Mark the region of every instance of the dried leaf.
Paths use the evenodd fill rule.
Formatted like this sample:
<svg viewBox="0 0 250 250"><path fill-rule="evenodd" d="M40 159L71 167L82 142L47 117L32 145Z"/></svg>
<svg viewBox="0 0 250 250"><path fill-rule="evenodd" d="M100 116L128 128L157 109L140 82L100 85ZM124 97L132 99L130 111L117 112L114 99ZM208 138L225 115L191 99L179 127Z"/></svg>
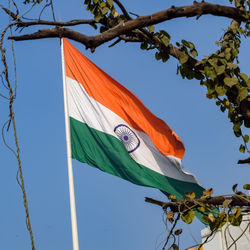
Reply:
<svg viewBox="0 0 250 250"><path fill-rule="evenodd" d="M186 197L192 200L195 198L195 193L193 192L186 192L185 195Z"/></svg>
<svg viewBox="0 0 250 250"><path fill-rule="evenodd" d="M170 212L168 213L166 213L167 220L171 223L175 222L174 221L173 216L174 218L174 213Z"/></svg>
<svg viewBox="0 0 250 250"><path fill-rule="evenodd" d="M169 198L171 200L176 200L176 196L174 195L169 195L168 199Z"/></svg>
<svg viewBox="0 0 250 250"><path fill-rule="evenodd" d="M172 245L173 250L179 250L179 247L175 244Z"/></svg>
<svg viewBox="0 0 250 250"><path fill-rule="evenodd" d="M215 219L212 213L210 213L209 212L208 217L211 222L214 222L215 220Z"/></svg>
<svg viewBox="0 0 250 250"><path fill-rule="evenodd" d="M229 204L231 203L232 199L225 199L223 203L223 208L225 208L223 209L228 208Z"/></svg>
<svg viewBox="0 0 250 250"><path fill-rule="evenodd" d="M175 231L174 234L176 235L180 235L182 233L182 229L179 229Z"/></svg>
<svg viewBox="0 0 250 250"><path fill-rule="evenodd" d="M209 188L211 189L207 189L203 191L203 196L207 197L205 198L210 198L213 193L213 188Z"/></svg>
<svg viewBox="0 0 250 250"><path fill-rule="evenodd" d="M175 244L173 244L172 247L174 250L179 250L179 247Z"/></svg>

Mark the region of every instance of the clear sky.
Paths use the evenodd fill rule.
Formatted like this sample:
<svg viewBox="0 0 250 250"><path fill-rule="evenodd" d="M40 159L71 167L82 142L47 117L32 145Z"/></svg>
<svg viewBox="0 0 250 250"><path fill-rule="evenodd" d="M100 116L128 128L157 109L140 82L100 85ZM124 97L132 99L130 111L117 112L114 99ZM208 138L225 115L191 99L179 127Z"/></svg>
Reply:
<svg viewBox="0 0 250 250"><path fill-rule="evenodd" d="M60 45L59 39L44 39L35 41L15 42L17 62L18 83L17 96L14 106L25 182L36 249L47 250L67 250L72 248L66 153ZM71 41L82 53L113 77L136 94L152 112L169 124L184 142L186 151L183 161L184 167L196 175L205 188L213 187L216 194L231 194L231 186L236 183L242 184L249 183L250 169L248 165L240 166L236 164L239 159L245 157L237 151L241 141L235 137L226 114L222 113L213 101L205 98L205 88L200 86L198 81L183 80L176 72L177 61L171 58L166 64L155 60L153 52L140 51L138 44L127 44L121 43L112 48L108 48L108 44L101 46L92 54L81 45ZM161 249L167 234L163 219L163 211L158 207L144 202L144 197L151 197L156 199L165 200L164 196L160 191L135 185L73 160L80 249L93 250L144 250ZM21 250L30 249L29 236L25 226L25 215L21 191L16 181L17 161L0 139L0 192L1 196L0 217L0 250ZM182 39L193 41L200 52L199 57L207 55L216 49L215 41L219 39L231 21L220 17L203 16L197 21L193 18L181 18L158 25L170 33L173 43ZM84 11L83 0L68 1L64 0L54 0L56 18L65 21L71 19L89 18L89 14ZM141 15L149 14L169 7L174 4L183 5L192 4L192 1L155 1L130 1L125 4L128 10ZM204 226L197 221L190 226L182 225L184 232L180 239L182 249L196 244L193 238L200 242L200 231ZM242 71L249 75L249 41L243 38L240 58ZM0 99L1 126L8 118L8 104L4 99ZM0 15L1 31L9 19L2 11ZM94 33L89 27L76 27L75 29L87 34ZM12 129L6 136L7 141L13 146ZM52 17L47 9L43 15L44 20ZM5 47L10 50L10 42L5 40ZM219 4L228 4L227 0L221 0ZM5 89L1 86L0 93L6 93ZM27 29L22 32L27 33L35 29ZM8 0L3 3L7 7Z"/></svg>

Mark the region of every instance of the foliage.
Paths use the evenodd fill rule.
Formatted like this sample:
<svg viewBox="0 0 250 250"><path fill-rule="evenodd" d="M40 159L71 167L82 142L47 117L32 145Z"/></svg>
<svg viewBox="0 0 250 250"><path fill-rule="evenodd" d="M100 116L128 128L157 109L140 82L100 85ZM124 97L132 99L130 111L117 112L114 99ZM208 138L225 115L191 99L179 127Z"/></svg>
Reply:
<svg viewBox="0 0 250 250"><path fill-rule="evenodd" d="M187 224L191 224L195 218L195 214L198 213L202 219L203 222L209 226L211 233L203 243L198 246L201 247L219 228L227 231L231 230L228 226L223 228L224 225L240 226L244 217L248 216L250 212L249 208L250 202L250 197L244 193L237 190L237 183L232 188L234 193L229 195L212 196L213 192L212 188L203 191L203 195L197 199L194 192L186 193L186 200L177 201L173 195L168 196L172 202L160 202L146 197L146 201L152 203L159 205L162 207L166 216L166 220L165 225L169 224L171 228L163 249L169 244L172 248L175 244L175 249L179 249L176 243L176 236L180 236L183 230L180 227L177 231L175 228L180 220ZM242 189L250 190L250 184L245 184ZM240 239L238 238L233 240L233 246ZM174 241L170 244L170 238ZM246 226L249 227L250 221Z"/></svg>
<svg viewBox="0 0 250 250"><path fill-rule="evenodd" d="M250 88L250 80L249 76L240 70L238 63L238 57L242 36L246 37L250 36L250 28L249 23L250 15L249 11L250 7L250 0L238 0L234 1L230 0L230 4L234 2L235 7L239 9L247 21L241 27L240 22L234 20L231 25L221 39L216 43L219 48L216 52L208 56L199 61L195 59L198 55L195 45L189 41L182 40L176 43L179 52L177 57L179 64L177 67L177 71L183 78L199 80L201 85L207 88L206 98L210 99L214 99L216 104L222 112L227 112L228 119L233 123L233 131L236 137L241 137L243 142L239 147L239 151L243 153L250 153L247 146L249 139L249 135L243 133L242 127L250 128L250 116L249 112L250 102L250 98L249 94ZM168 60L170 55L169 50L171 37L166 30L155 31L155 27L152 25L141 29L141 33L133 34L131 36L137 36L139 42L141 43L140 48L143 50L149 50L154 49L158 50L155 54L155 59L164 62ZM118 16L118 13L115 8L112 0L85 0L84 4L87 5L87 9L93 14L95 22L101 24L100 29L101 33L111 28L121 22L126 22L130 17L123 15Z"/></svg>
<svg viewBox="0 0 250 250"><path fill-rule="evenodd" d="M199 80L201 86L206 88L206 98L213 100L223 113L225 113L232 124L234 136L243 138L238 151L249 155L250 151L247 146L249 142L249 135L244 133L245 128L250 128L250 77L239 68L239 55L242 36L246 38L250 36L250 0L228 0L234 7L229 10L235 13L235 18L229 15L227 6L222 6L224 16L232 18L231 24L222 36L220 40L216 42L218 49L213 53L198 60L198 52L193 42L182 40L173 45L171 41L171 35L165 30L158 30L156 25L167 20L180 17L177 11L178 7L173 6L161 14L157 14L141 17L135 14L129 14L119 0L83 0L86 9L93 15L93 20L73 20L64 23L55 19L52 0L25 0L24 4L31 5L44 4L37 20L27 21L24 16L19 16L19 11L15 1L11 1L16 9L16 14L3 7L2 8L13 20L2 33L1 41L9 28L13 26L19 31L37 25L54 25L54 29L47 29L31 34L9 38L17 41L21 40L38 39L48 37L60 37L64 34L83 44L92 51L97 47L115 38L117 39L110 47L114 46L121 41L138 43L143 51L154 50L155 59L166 63L171 56L178 59L177 72L182 78ZM168 197L171 202L163 202L147 199L147 201L160 205L165 211L167 224L172 225L163 249L169 244L170 236L174 239L170 246L174 249L179 249L175 238L179 238L182 232L181 228L174 230L180 220L187 224L191 224L197 214L201 215L202 219L210 228L212 234L227 223L236 226L240 226L244 216L249 214L250 197L237 190L237 185L233 185L233 194L212 197L213 189L204 190L202 197L195 197L195 193L186 193L186 199L178 202L173 194ZM95 36L88 36L63 27L84 24L90 25L96 30L98 29L100 33ZM193 1L193 13L186 11L185 6L180 9L186 13L186 17L196 16L197 20L202 14L208 14L204 9L207 3L203 1L200 3ZM41 20L44 9L51 7L54 20L50 22ZM243 189L250 190L250 184L244 184ZM3 74L7 75L8 69L6 64ZM1 44L2 58L5 52ZM250 158L243 161L249 164ZM12 108L13 97L10 104ZM118 13L118 7L122 14ZM132 16L137 16L133 20ZM217 15L223 16L221 13Z"/></svg>

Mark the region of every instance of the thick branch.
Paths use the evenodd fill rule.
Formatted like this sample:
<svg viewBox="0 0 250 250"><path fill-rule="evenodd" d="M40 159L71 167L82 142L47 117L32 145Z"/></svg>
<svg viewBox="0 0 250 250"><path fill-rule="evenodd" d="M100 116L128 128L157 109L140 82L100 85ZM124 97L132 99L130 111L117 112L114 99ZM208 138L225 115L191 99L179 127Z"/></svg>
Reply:
<svg viewBox="0 0 250 250"><path fill-rule="evenodd" d="M211 14L217 16L222 16L236 19L238 24L241 21L246 21L239 9L235 8L202 2L200 3L195 3L191 6L175 7L146 16L141 16L136 19L130 20L126 22L122 22L106 31L100 34L93 36L87 36L67 28L63 28L60 26L70 26L82 23L89 24L93 23L93 20L74 20L67 22L57 22L39 21L33 22L33 25L44 24L57 25L56 28L41 30L32 34L10 37L8 38L18 41L27 40L56 37L67 37L83 44L88 48L91 48L92 52L97 47L117 37L123 37L128 37L128 41L132 39L131 32L132 30L135 35L140 29L143 33L145 27L172 19L182 17L186 17L199 16L207 14ZM250 120L250 116L249 101L242 102L240 108L241 109L244 121ZM176 58L180 57L182 53L180 50L172 45L163 49L167 52L166 53ZM192 68L199 69L195 65L198 61L190 56L188 62L189 66ZM17 25L28 26L32 25L32 22L22 22L19 19ZM115 2L127 13L125 9L118 0ZM11 12L11 16L16 15ZM133 42L138 39L133 38ZM234 100L231 100L235 103L238 103Z"/></svg>
<svg viewBox="0 0 250 250"><path fill-rule="evenodd" d="M231 200L230 205L228 205L232 207L237 206L243 207L244 206L250 206L250 196L247 196L241 197L238 195L233 195L230 197L218 196L212 197L208 199L199 199L192 201L191 200L185 201L168 202L164 202L150 198L146 197L145 201L149 203L155 204L162 207L164 210L168 208L173 212L181 212L190 208L199 207L199 203L200 204L211 206L222 206L224 201L227 200Z"/></svg>
<svg viewBox="0 0 250 250"><path fill-rule="evenodd" d="M246 163L250 164L250 157L248 158L243 160L239 160L238 163L239 164L248 164Z"/></svg>
<svg viewBox="0 0 250 250"><path fill-rule="evenodd" d="M159 23L176 18L185 17L191 17L204 15L209 14L217 16L222 16L236 19L242 21L246 21L239 9L231 7L202 2L189 6L177 7L173 7L169 9L158 12L151 15L141 16L136 19L130 20L124 23L121 23L105 32L96 36L96 40L101 39L103 41L97 42L98 46L104 43L113 39L114 38L127 33L133 30L139 29L141 28ZM19 36L18 39L15 37L9 38L18 41L22 40L22 37L24 37L24 40L27 40L27 36ZM58 22L52 22L58 26L63 26ZM29 39L34 39L31 35ZM42 36L41 38L45 38L43 33ZM100 39L100 38L101 35L104 38ZM69 21L65 23L70 23Z"/></svg>

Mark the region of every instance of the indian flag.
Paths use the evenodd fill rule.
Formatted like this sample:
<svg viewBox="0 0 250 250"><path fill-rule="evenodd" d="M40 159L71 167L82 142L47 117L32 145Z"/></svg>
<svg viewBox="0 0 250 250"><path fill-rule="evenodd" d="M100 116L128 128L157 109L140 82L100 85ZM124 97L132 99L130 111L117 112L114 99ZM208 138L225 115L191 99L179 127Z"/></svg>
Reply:
<svg viewBox="0 0 250 250"><path fill-rule="evenodd" d="M182 169L182 160L185 149L183 143L174 131L162 120L158 118L149 110L145 106L134 94L111 77L89 60L82 54L67 40L63 38L63 45L66 88L70 126L71 149L73 158L108 173L119 177L129 181L135 184L152 187L156 188L166 193L175 195L178 199L182 199L186 191L194 191L198 197L202 194L203 189L198 183L195 177Z"/></svg>

